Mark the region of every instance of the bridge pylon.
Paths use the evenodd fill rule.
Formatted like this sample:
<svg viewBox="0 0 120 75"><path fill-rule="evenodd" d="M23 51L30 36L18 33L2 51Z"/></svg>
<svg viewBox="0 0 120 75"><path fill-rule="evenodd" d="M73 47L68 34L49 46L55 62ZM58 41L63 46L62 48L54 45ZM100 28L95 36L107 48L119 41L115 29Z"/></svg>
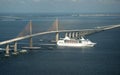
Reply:
<svg viewBox="0 0 120 75"><path fill-rule="evenodd" d="M68 38L71 38L71 34L72 35L70 31L68 36L70 37Z"/></svg>
<svg viewBox="0 0 120 75"><path fill-rule="evenodd" d="M14 50L13 54L16 55L18 54L17 49L17 40L14 44Z"/></svg>
<svg viewBox="0 0 120 75"><path fill-rule="evenodd" d="M58 29L59 31L58 24L58 17L55 22L56 30L57 31L56 34L56 43L59 39L59 34Z"/></svg>
<svg viewBox="0 0 120 75"><path fill-rule="evenodd" d="M5 56L10 56L9 53L9 43L8 45L7 43L6 48Z"/></svg>
<svg viewBox="0 0 120 75"><path fill-rule="evenodd" d="M75 35L76 38L78 38L78 32L76 32Z"/></svg>
<svg viewBox="0 0 120 75"><path fill-rule="evenodd" d="M65 36L68 36L68 33L65 33Z"/></svg>
<svg viewBox="0 0 120 75"><path fill-rule="evenodd" d="M29 28L30 35L32 35L32 21L31 19L29 24L30 30ZM33 47L33 42L32 37L30 37L30 42L29 40L30 47Z"/></svg>
<svg viewBox="0 0 120 75"><path fill-rule="evenodd" d="M72 38L75 38L75 33L73 32L72 34Z"/></svg>

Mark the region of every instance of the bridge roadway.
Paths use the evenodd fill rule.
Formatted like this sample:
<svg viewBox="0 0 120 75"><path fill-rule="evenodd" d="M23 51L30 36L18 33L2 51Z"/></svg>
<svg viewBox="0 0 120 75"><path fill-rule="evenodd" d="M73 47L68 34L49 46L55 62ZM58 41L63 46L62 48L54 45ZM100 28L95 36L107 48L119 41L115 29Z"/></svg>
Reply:
<svg viewBox="0 0 120 75"><path fill-rule="evenodd" d="M38 36L41 35L53 33L62 32L88 32L84 35L86 35L97 32L106 30L111 29L118 27L120 27L120 25L112 25L110 26L104 26L97 28L92 29L88 29L74 30L65 30L53 31L49 31L37 33L31 35L27 35L22 37L19 37L8 40L1 42L0 41L0 45L8 44L14 42L18 41L32 37Z"/></svg>

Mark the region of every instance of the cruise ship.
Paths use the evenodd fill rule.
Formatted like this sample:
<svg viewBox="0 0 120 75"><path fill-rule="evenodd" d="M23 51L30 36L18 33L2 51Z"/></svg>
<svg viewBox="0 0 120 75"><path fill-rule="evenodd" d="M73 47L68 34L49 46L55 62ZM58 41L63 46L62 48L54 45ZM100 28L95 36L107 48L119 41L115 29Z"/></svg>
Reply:
<svg viewBox="0 0 120 75"><path fill-rule="evenodd" d="M66 38L63 38L57 41L57 45L60 46L73 47L92 47L97 43L94 43L87 39L84 39L82 36L80 39L76 39L70 38L67 36L64 37Z"/></svg>

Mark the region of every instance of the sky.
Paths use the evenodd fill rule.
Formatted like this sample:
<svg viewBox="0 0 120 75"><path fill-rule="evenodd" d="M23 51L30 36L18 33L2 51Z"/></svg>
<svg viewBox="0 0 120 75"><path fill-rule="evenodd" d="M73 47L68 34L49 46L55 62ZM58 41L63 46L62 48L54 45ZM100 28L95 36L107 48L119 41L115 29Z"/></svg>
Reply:
<svg viewBox="0 0 120 75"><path fill-rule="evenodd" d="M47 12L45 13L50 12L65 12L80 13L97 13L95 12L100 13L120 13L120 0L0 0L0 13L42 13Z"/></svg>

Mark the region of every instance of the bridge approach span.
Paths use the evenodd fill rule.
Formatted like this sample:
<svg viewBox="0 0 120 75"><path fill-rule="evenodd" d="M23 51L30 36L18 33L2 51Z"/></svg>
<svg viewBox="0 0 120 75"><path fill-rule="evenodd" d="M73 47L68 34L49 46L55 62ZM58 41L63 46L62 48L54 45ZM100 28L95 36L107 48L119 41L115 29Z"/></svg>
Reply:
<svg viewBox="0 0 120 75"><path fill-rule="evenodd" d="M53 31L49 31L37 33L31 35L27 35L22 37L19 37L8 40L1 42L0 41L0 45L8 44L14 42L18 41L32 37L38 36L41 35L53 33L62 32L79 32L92 31L100 31L97 29L83 29L81 30L65 30ZM101 29L100 28L100 30L101 30Z"/></svg>

